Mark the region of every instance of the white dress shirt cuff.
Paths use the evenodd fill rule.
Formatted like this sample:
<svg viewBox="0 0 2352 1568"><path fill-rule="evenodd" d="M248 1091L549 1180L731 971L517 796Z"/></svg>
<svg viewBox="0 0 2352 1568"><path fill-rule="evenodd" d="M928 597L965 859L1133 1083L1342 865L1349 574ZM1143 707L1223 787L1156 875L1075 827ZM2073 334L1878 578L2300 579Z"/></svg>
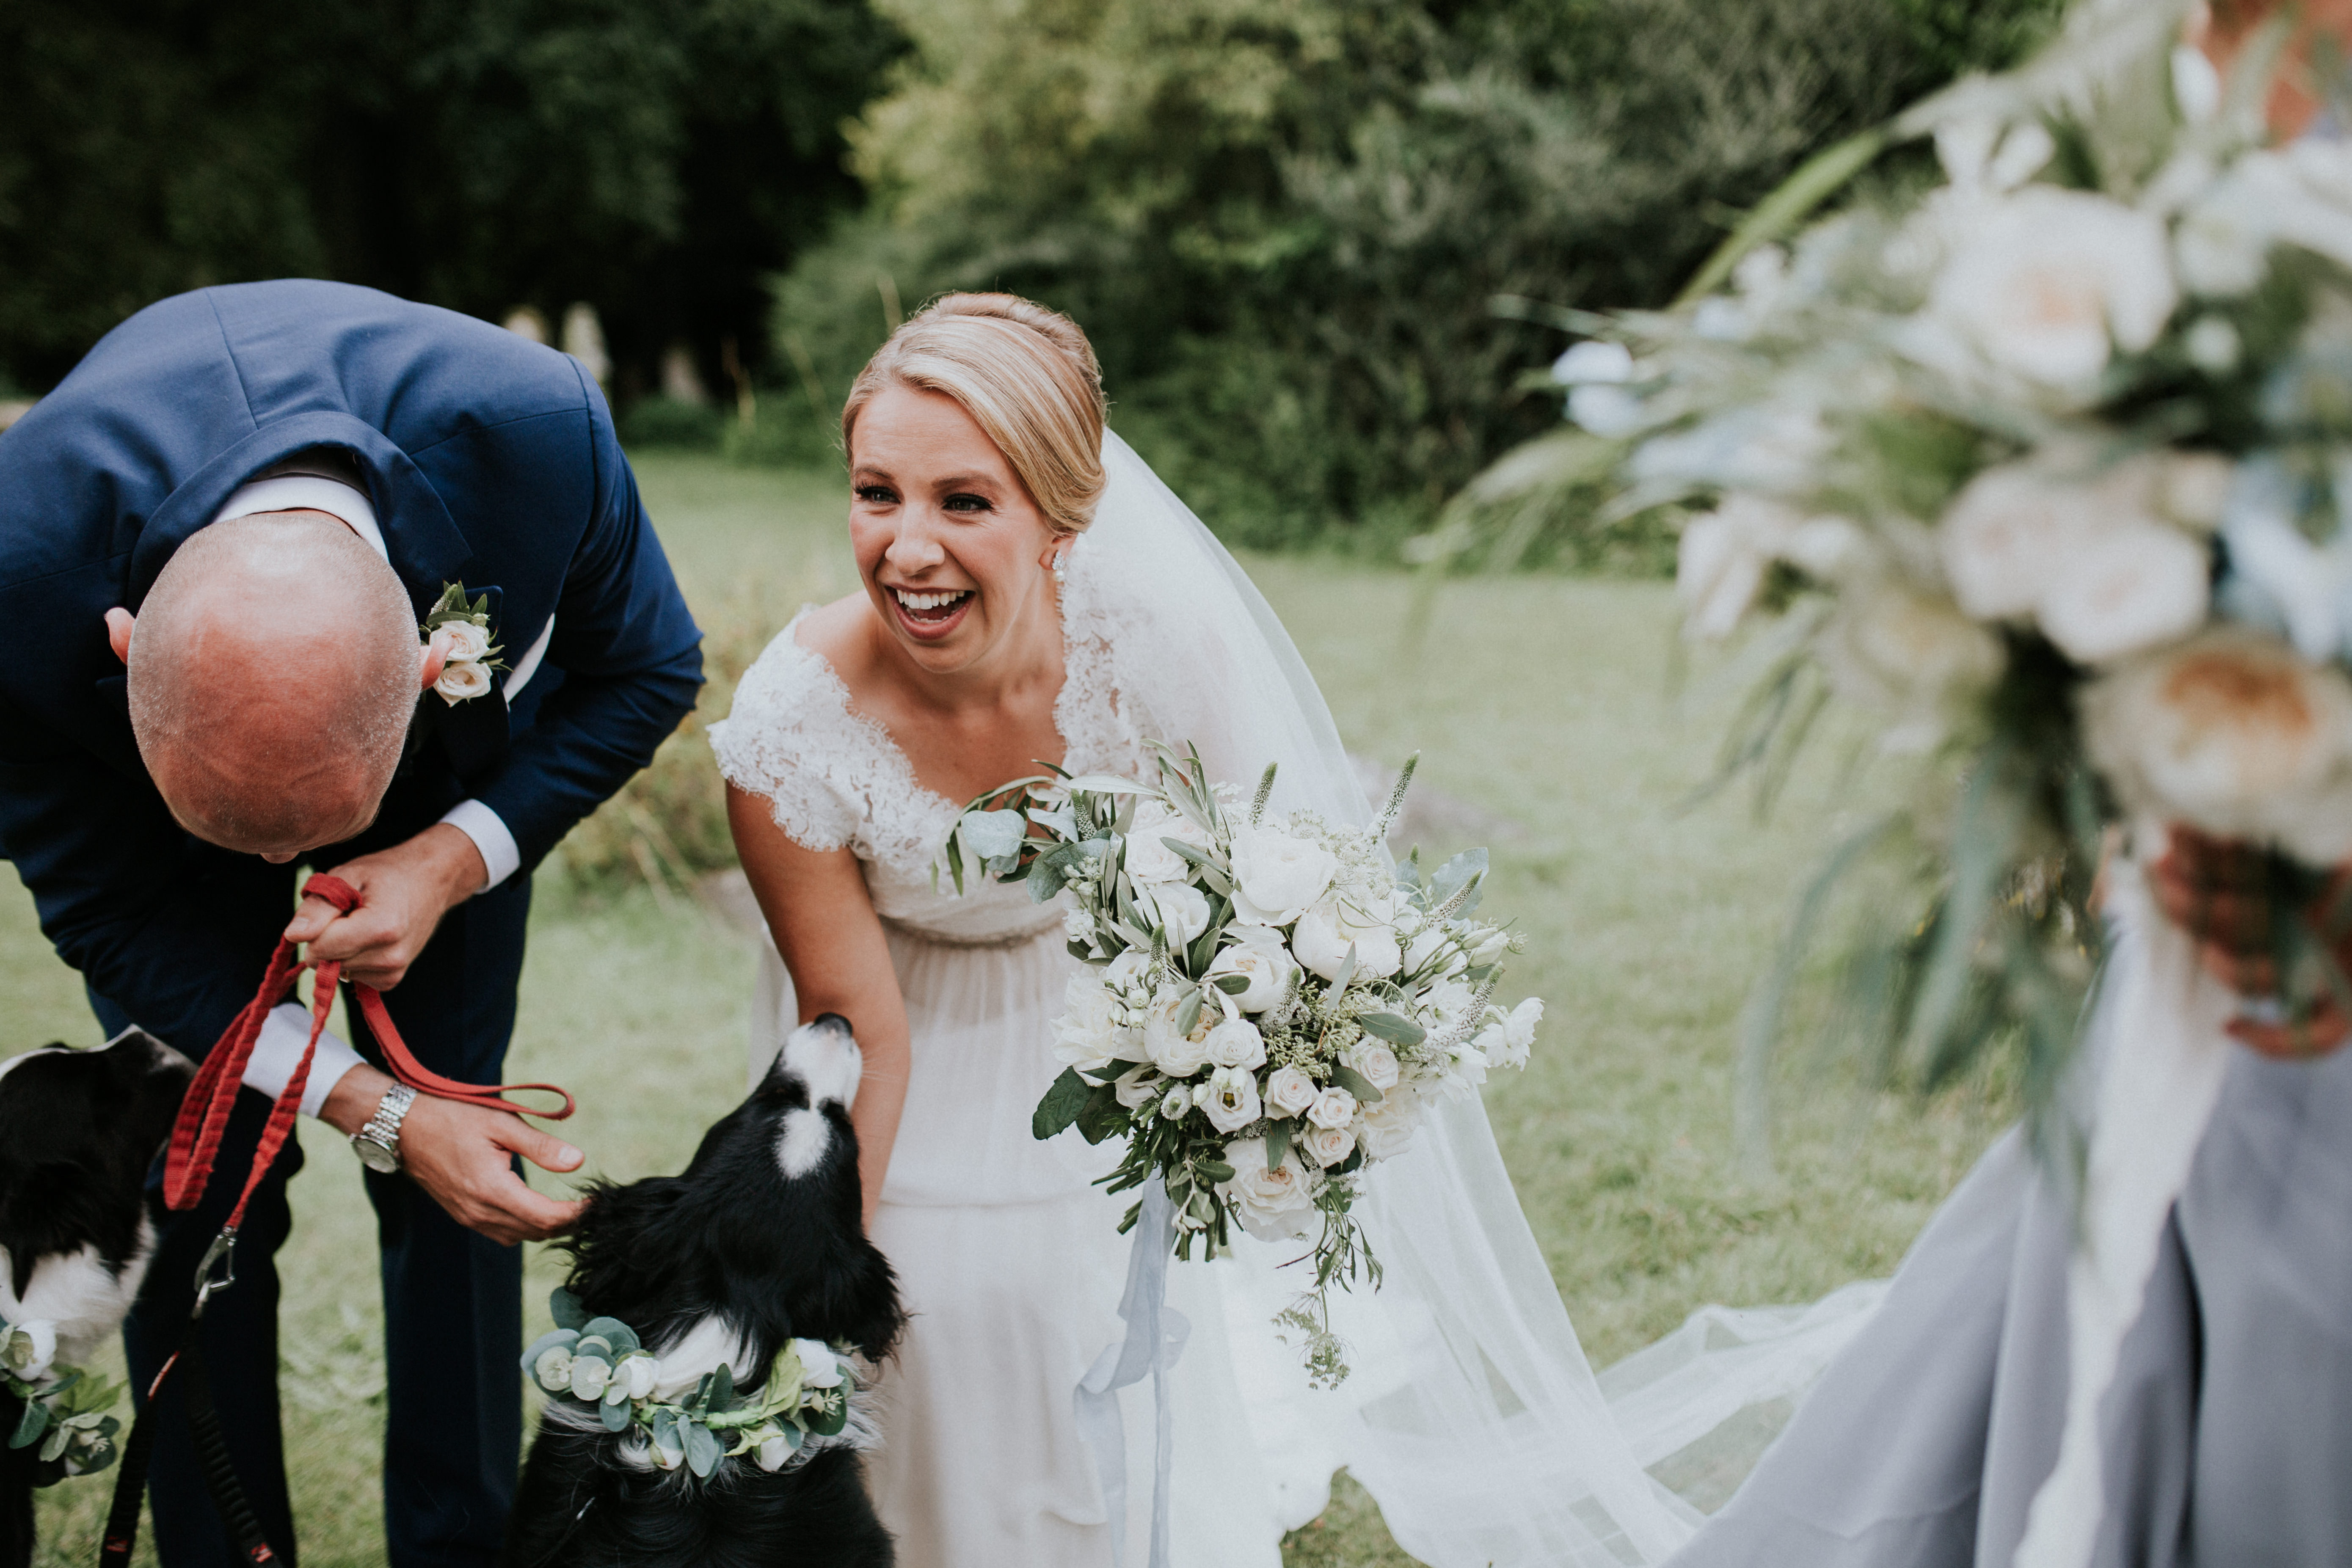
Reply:
<svg viewBox="0 0 2352 1568"><path fill-rule="evenodd" d="M478 893L497 887L520 868L520 850L509 830L494 810L478 800L467 799L449 809L439 821L459 828L474 843L487 868L488 877Z"/></svg>
<svg viewBox="0 0 2352 1568"><path fill-rule="evenodd" d="M242 1079L244 1085L275 1100L284 1089L299 1063L308 1044L312 1019L310 1008L289 1001L273 1009L265 1019ZM316 1117L333 1089L349 1070L364 1063L352 1047L331 1031L322 1032L301 1099L300 1113Z"/></svg>

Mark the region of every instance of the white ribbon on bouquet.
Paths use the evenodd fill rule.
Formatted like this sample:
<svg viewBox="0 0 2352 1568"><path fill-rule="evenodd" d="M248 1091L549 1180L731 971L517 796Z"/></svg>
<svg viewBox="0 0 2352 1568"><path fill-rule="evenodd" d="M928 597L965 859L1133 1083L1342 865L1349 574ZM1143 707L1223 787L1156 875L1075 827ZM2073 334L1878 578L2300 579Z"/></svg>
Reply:
<svg viewBox="0 0 2352 1568"><path fill-rule="evenodd" d="M1167 1392L1167 1373L1180 1357L1191 1328L1186 1317L1166 1305L1167 1278L1175 1239L1174 1211L1162 1182L1155 1178L1145 1184L1141 1215L1135 1229L1127 1284L1118 1312L1129 1327L1122 1340L1106 1348L1076 1387L1073 1397L1077 1425L1094 1457L1108 1514L1115 1566L1126 1563L1127 1463L1118 1391L1150 1375L1155 1404L1155 1466L1148 1568L1168 1568L1173 1411Z"/></svg>

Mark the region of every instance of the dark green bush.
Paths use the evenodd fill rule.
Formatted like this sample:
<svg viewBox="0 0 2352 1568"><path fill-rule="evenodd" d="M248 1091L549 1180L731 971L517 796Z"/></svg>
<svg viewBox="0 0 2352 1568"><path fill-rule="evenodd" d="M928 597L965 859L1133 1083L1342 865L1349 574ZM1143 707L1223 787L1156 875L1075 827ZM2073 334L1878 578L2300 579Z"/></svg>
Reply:
<svg viewBox="0 0 2352 1568"><path fill-rule="evenodd" d="M631 447L661 447L693 450L716 450L720 447L730 416L710 405L667 396L648 396L627 405L617 420L617 431L625 445Z"/></svg>

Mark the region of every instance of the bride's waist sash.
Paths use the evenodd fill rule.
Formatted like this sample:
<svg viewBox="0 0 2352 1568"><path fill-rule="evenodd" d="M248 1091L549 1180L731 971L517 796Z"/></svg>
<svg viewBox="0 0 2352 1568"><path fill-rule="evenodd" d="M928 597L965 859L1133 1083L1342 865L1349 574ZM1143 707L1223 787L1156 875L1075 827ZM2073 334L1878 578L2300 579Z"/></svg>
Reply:
<svg viewBox="0 0 2352 1568"><path fill-rule="evenodd" d="M1033 945L1062 930L1058 914L1049 922L1009 932L965 934L938 931L885 914L878 916L887 933L912 942L950 949L1013 951Z"/></svg>

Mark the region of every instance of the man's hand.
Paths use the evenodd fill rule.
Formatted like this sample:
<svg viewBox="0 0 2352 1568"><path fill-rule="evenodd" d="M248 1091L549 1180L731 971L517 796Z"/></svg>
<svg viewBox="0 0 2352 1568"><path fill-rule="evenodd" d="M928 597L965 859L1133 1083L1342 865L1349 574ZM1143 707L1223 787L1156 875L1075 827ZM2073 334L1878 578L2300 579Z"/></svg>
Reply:
<svg viewBox="0 0 2352 1568"><path fill-rule="evenodd" d="M2235 991L2256 1001L2278 1000L2281 978L2278 967L2273 870L2263 851L2242 843L2220 840L2176 824L2166 853L2151 868L2151 888L2164 914L2197 940L2200 966ZM2331 992L2300 1017L2268 1020L2241 1016L2228 1026L2232 1037L2265 1056L2295 1059L2329 1054L2352 1037L2352 1022ZM2328 936L2334 910L2352 879L2352 868L2338 867L2321 898L2294 914L2326 942L2339 967L2352 961L2352 943L2341 933Z"/></svg>
<svg viewBox="0 0 2352 1568"><path fill-rule="evenodd" d="M362 907L342 915L323 900L307 897L284 933L289 940L308 945L310 959L342 961L345 978L387 991L396 985L425 945L444 913L480 889L488 877L487 867L470 837L454 826L437 824L399 846L331 868L331 873L350 883L362 895Z"/></svg>
<svg viewBox="0 0 2352 1568"><path fill-rule="evenodd" d="M405 1172L457 1222L506 1246L562 1233L575 1222L583 1205L555 1200L533 1191L512 1171L509 1156L519 1154L551 1172L570 1173L583 1163L581 1152L513 1115L420 1095L403 1121L398 1145ZM320 1118L350 1135L365 1125L394 1080L371 1068L359 1067L347 1073L321 1108Z"/></svg>

